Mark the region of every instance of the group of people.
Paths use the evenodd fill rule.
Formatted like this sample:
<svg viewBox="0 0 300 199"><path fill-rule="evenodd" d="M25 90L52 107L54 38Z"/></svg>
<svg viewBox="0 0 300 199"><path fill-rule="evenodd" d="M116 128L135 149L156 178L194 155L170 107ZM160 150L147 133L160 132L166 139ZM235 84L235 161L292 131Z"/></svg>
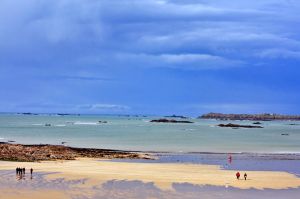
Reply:
<svg viewBox="0 0 300 199"><path fill-rule="evenodd" d="M232 163L232 159L233 159L230 153L228 156L228 163L231 164ZM236 178L239 180L241 176L240 172L237 172L236 174ZM247 180L247 173L244 173L244 180Z"/></svg>
<svg viewBox="0 0 300 199"><path fill-rule="evenodd" d="M240 177L240 173L238 171L236 174L236 177L239 181ZM244 179L247 180L247 173L244 173Z"/></svg>
<svg viewBox="0 0 300 199"><path fill-rule="evenodd" d="M16 170L16 174L17 176L21 176L25 175L26 169L24 168L17 167ZM32 175L33 171L32 167L30 170L30 174Z"/></svg>

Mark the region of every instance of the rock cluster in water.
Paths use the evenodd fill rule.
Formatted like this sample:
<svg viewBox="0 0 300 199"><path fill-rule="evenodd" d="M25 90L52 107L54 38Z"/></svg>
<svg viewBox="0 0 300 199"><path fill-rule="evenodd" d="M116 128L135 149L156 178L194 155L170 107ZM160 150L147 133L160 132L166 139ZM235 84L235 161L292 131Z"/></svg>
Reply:
<svg viewBox="0 0 300 199"><path fill-rule="evenodd" d="M209 113L201 116L198 118L205 119L211 119L230 120L258 120L262 121L277 120L300 120L300 115L289 115L271 114L267 113L263 114L231 114L213 113Z"/></svg>
<svg viewBox="0 0 300 199"><path fill-rule="evenodd" d="M164 119L155 119L150 121L150 122L165 123L193 123L193 122L185 120L180 120L168 119L162 118Z"/></svg>
<svg viewBox="0 0 300 199"><path fill-rule="evenodd" d="M220 127L224 127L239 128L264 128L261 126L247 125L242 125L229 123L227 124L221 124L217 125Z"/></svg>

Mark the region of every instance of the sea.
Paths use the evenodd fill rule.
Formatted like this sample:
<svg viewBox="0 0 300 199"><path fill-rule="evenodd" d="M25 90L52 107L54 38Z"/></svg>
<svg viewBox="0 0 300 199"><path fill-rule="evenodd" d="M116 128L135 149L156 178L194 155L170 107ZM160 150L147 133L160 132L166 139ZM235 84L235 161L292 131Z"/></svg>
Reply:
<svg viewBox="0 0 300 199"><path fill-rule="evenodd" d="M5 142L27 144L48 144L63 145L75 147L97 148L123 150L153 152L192 153L202 152L221 153L300 153L300 121L261 121L262 128L238 128L236 129L230 128L219 127L216 125L229 123L253 125L253 121L224 121L209 119L205 119L189 118L188 120L195 123L155 123L149 122L153 119L163 118L161 117L148 116L112 115L68 115L40 114L36 115L12 114L0 114L0 142Z"/></svg>

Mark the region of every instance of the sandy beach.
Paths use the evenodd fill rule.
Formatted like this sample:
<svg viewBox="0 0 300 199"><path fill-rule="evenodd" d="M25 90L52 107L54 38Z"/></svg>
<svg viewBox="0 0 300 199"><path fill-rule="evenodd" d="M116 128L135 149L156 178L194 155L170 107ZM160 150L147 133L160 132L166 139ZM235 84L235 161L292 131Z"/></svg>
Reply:
<svg viewBox="0 0 300 199"><path fill-rule="evenodd" d="M14 162L0 161L0 170L5 171L13 170L18 167L34 168L34 172L48 173L45 178L49 180L62 179L69 181L86 179L83 184L76 185L77 188L83 188L92 190L93 187L98 186L111 180L118 181L140 181L144 183L154 183L154 186L162 190L172 190L173 183L186 183L203 186L205 185L231 187L242 189L281 189L296 188L300 187L300 178L292 174L286 172L266 171L239 171L242 173L247 172L248 176L247 180L237 180L235 177L235 171L223 170L217 165L174 164L146 163L116 162L89 158L80 158L80 159L65 161L28 162ZM9 198L13 198L20 190L16 192L12 189L6 189L0 198L5 195ZM49 192L58 196L54 198L65 198L67 197L63 191L55 191ZM38 195L37 190L32 190Z"/></svg>

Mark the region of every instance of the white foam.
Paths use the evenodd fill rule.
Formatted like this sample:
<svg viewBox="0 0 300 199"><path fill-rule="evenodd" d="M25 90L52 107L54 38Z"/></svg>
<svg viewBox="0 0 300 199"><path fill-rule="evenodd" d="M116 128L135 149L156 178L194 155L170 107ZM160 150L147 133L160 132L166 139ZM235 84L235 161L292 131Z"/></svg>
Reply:
<svg viewBox="0 0 300 199"><path fill-rule="evenodd" d="M0 136L0 140L2 140L6 138L1 138Z"/></svg>
<svg viewBox="0 0 300 199"><path fill-rule="evenodd" d="M183 129L186 131L195 131L197 129Z"/></svg>
<svg viewBox="0 0 300 199"><path fill-rule="evenodd" d="M44 126L44 124L31 124L34 126Z"/></svg>
<svg viewBox="0 0 300 199"><path fill-rule="evenodd" d="M74 122L74 125L98 125L98 123L96 122Z"/></svg>
<svg viewBox="0 0 300 199"><path fill-rule="evenodd" d="M67 125L61 124L59 124L54 126L58 127L65 127Z"/></svg>

